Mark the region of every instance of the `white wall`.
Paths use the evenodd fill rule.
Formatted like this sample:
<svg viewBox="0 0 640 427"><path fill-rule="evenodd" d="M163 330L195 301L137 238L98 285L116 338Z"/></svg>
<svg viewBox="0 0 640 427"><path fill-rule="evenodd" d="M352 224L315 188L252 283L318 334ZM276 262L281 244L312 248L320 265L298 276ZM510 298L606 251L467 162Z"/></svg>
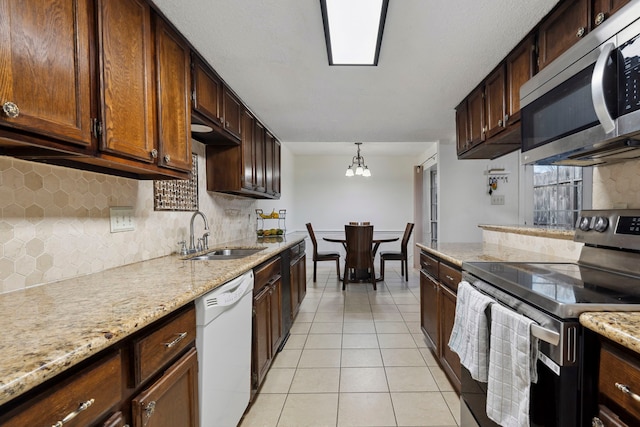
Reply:
<svg viewBox="0 0 640 427"><path fill-rule="evenodd" d="M294 201L295 219L291 225L299 230L305 230L305 223L311 222L316 230L328 230L341 231L348 221L370 221L378 231L403 231L407 222L413 222L413 167L416 159L409 157L379 157L367 155L366 162L372 172L372 177L345 177L345 170L351 159L344 156L296 156L294 168Z"/></svg>
<svg viewBox="0 0 640 427"><path fill-rule="evenodd" d="M482 242L482 233L477 224L496 224L509 225L518 223L519 189L520 168L519 163L519 151L501 157L495 160L457 160L455 143L440 143L438 148L439 210L439 242ZM505 205L491 205L491 198L488 192L488 181L484 171L493 167L502 167L511 172L508 176L508 183L499 183L497 189L494 194L501 194L505 196Z"/></svg>

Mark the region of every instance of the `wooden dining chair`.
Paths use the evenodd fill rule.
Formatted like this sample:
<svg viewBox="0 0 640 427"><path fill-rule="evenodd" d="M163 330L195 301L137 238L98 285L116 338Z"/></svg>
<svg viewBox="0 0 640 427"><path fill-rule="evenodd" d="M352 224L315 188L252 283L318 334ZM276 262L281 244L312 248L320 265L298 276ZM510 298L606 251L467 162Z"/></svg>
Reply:
<svg viewBox="0 0 640 427"><path fill-rule="evenodd" d="M407 223L401 243L401 252L385 251L380 253L380 271L381 275L380 279L384 281L385 261L394 261L398 260L401 261L401 276L405 276L405 280L408 281L409 270L408 269L408 243L414 227L414 223Z"/></svg>
<svg viewBox="0 0 640 427"><path fill-rule="evenodd" d="M342 289L346 290L346 284L351 281L351 277L350 270L368 270L374 290L377 290L374 265L373 242L373 226L357 226L345 225L346 249L345 267L343 277L343 285Z"/></svg>
<svg viewBox="0 0 640 427"><path fill-rule="evenodd" d="M307 223L306 226L311 240L313 245L313 281L316 282L317 268L317 262L324 261L336 261L336 270L339 281L340 279L340 269L339 264L340 256L339 252L319 252L317 249L317 242L311 223Z"/></svg>

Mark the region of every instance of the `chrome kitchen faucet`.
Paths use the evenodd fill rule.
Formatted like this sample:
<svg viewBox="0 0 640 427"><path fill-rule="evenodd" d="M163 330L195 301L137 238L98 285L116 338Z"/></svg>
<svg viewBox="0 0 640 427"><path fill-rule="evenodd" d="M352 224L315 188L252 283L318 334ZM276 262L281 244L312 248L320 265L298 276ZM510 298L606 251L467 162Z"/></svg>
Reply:
<svg viewBox="0 0 640 427"><path fill-rule="evenodd" d="M208 237L210 234L209 228L206 216L200 211L196 211L192 216L190 222L190 240L189 253L192 253L208 249ZM194 229L194 220L197 215L201 216L204 222L205 232L202 237L198 239L198 245L197 249L195 244Z"/></svg>

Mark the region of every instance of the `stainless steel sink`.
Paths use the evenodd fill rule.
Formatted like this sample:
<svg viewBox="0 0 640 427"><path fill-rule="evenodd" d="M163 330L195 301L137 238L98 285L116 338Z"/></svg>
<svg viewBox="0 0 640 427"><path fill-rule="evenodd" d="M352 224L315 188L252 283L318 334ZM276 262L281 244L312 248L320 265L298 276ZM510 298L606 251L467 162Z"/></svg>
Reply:
<svg viewBox="0 0 640 427"><path fill-rule="evenodd" d="M265 249L266 248L235 248L233 249L219 249L211 251L206 254L195 256L188 259L194 261L197 260L215 260L236 259L243 258L256 253Z"/></svg>

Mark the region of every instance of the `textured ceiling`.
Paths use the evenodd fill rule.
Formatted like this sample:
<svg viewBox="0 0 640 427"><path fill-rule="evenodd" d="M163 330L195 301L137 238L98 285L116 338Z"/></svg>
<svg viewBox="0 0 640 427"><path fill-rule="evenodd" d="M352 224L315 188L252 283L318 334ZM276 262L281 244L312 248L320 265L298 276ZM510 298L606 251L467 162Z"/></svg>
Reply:
<svg viewBox="0 0 640 427"><path fill-rule="evenodd" d="M353 149L352 142L384 142L388 152L420 152L421 144L393 144L455 139L454 108L506 55L559 0L390 0L378 67L328 67L319 0L153 0L156 4L270 130L296 153L307 154L321 151L333 154L332 146Z"/></svg>

